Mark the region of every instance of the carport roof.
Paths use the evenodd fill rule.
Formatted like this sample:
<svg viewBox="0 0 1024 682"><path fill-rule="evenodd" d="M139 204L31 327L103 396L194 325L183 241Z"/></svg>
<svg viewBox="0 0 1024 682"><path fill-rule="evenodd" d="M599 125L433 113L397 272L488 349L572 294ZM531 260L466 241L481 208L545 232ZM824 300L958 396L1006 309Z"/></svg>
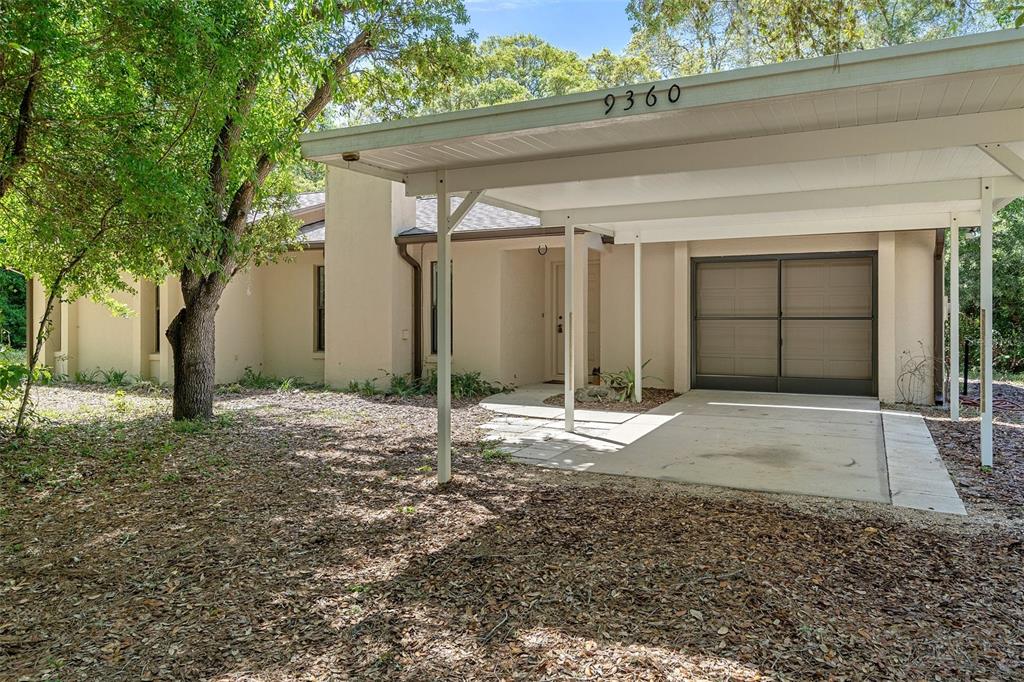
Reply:
<svg viewBox="0 0 1024 682"><path fill-rule="evenodd" d="M434 194L436 171L444 171L449 193L486 190L485 201L540 217L542 225L558 225L570 220L613 234L643 232L645 241L781 234L945 227L952 212L961 214L961 224L978 224L982 178L993 178L995 199L1024 195L1020 156L1024 155L1024 30L1009 30L664 81L487 108L314 133L302 137L305 157L405 183L408 196Z"/></svg>

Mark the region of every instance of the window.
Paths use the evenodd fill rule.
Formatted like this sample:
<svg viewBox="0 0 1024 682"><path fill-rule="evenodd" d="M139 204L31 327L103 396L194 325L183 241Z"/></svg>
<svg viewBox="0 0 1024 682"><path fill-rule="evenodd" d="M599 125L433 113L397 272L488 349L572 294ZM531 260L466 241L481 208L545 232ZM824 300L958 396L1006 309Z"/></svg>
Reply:
<svg viewBox="0 0 1024 682"><path fill-rule="evenodd" d="M438 351L438 309L437 262L433 261L430 268L431 284L431 353L436 355ZM450 338L450 345L453 349L454 333L453 335L454 326L452 320ZM454 319L454 311L452 317Z"/></svg>
<svg viewBox="0 0 1024 682"><path fill-rule="evenodd" d="M315 273L315 297L316 311L315 334L315 351L319 352L323 352L325 348L325 266L316 266Z"/></svg>
<svg viewBox="0 0 1024 682"><path fill-rule="evenodd" d="M161 349L161 344L162 330L160 310L160 286L156 285L154 288L154 316L155 322L154 349L153 353L159 353Z"/></svg>

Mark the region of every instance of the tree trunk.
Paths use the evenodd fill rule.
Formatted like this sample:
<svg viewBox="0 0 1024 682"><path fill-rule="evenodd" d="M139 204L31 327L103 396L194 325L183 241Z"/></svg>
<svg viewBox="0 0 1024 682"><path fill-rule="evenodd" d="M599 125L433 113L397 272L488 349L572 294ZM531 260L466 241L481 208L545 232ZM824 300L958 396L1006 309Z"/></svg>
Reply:
<svg viewBox="0 0 1024 682"><path fill-rule="evenodd" d="M54 305L58 300L55 291L51 291L47 297L43 314L38 325L34 346L28 356L28 363L26 380L19 404L15 426L15 436L24 436L26 429L26 419L31 398L31 390L33 386L39 359L44 342L50 332L50 321Z"/></svg>
<svg viewBox="0 0 1024 682"><path fill-rule="evenodd" d="M180 310L168 327L166 335L172 349L174 374L173 397L173 416L174 420L209 419L213 418L213 404L215 373L215 314L218 307L216 300L211 301L206 297L200 296Z"/></svg>

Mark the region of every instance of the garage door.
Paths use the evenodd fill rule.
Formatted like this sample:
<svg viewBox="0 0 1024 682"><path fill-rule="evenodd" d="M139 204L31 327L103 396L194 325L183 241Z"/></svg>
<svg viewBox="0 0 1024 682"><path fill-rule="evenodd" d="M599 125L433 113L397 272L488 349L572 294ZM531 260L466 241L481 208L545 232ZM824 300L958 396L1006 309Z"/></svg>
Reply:
<svg viewBox="0 0 1024 682"><path fill-rule="evenodd" d="M813 255L790 255L750 258L695 259L693 270L693 363L693 386L700 388L862 395L877 395L875 339L876 335L876 273L874 253Z"/></svg>

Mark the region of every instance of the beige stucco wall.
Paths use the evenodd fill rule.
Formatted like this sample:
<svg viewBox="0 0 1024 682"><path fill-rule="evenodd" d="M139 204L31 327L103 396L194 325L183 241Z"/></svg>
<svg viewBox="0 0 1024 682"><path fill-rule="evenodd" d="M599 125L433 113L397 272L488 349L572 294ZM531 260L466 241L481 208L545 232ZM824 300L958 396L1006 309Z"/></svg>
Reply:
<svg viewBox="0 0 1024 682"><path fill-rule="evenodd" d="M257 270L262 289L263 301L262 313L263 365L266 374L279 377L299 377L308 382L322 382L324 374L324 353L315 350L316 312L315 287L316 267L324 263L323 250L310 250L290 255L285 261L264 266Z"/></svg>
<svg viewBox="0 0 1024 682"><path fill-rule="evenodd" d="M119 370L135 375L139 374L139 361L141 349L137 316L138 298L134 293L116 292L110 296L117 302L130 308L134 312L130 317L115 316L107 306L87 299L76 302L77 327L71 331L77 335L77 371L87 373L103 370Z"/></svg>
<svg viewBox="0 0 1024 682"><path fill-rule="evenodd" d="M933 231L774 238L711 240L683 243L650 243L643 245L644 358L652 360L644 373L657 378L648 384L684 391L689 389L689 275L690 257L879 250L879 387L882 400L894 400L902 352L931 355ZM551 347L549 323L553 323L551 265L564 259L557 235L541 238L453 243L455 353L453 358L456 371L477 370L489 378L522 384L553 377L552 357L562 351ZM600 333L602 370L612 371L633 365L633 246L627 244L599 247L601 306ZM437 257L435 244L415 244L408 250L422 265L423 307L421 312L425 363L428 371L437 360L429 353L430 313L430 263ZM920 403L931 399L930 366L909 393ZM884 277L886 239L891 241L891 278ZM549 245L547 256L540 257L535 250L541 243Z"/></svg>
<svg viewBox="0 0 1024 682"><path fill-rule="evenodd" d="M930 403L934 400L933 369L935 352L933 331L934 299L933 275L936 234L932 231L896 232L895 243L897 267L895 273L894 307L895 317L895 400L909 399L919 403Z"/></svg>
<svg viewBox="0 0 1024 682"><path fill-rule="evenodd" d="M650 361L644 370L644 375L650 377L645 384L650 387L673 387L675 359L674 245L667 243L641 245L643 277L641 293L643 301L642 357L644 362ZM634 247L630 245L608 246L601 255L601 366L602 372L615 372L634 365Z"/></svg>
<svg viewBox="0 0 1024 682"><path fill-rule="evenodd" d="M263 297L264 291L263 280L257 271L249 270L235 274L222 295L216 318L217 327L215 345L216 383L228 383L241 377L247 367L266 373L263 358Z"/></svg>
<svg viewBox="0 0 1024 682"><path fill-rule="evenodd" d="M350 381L411 372L413 348L412 267L400 257L393 236L414 223L414 203L394 183L337 169L329 170L326 213L329 235L325 251L300 252L287 261L239 274L226 289L217 315L217 382L237 381L247 367L278 377L295 376L343 387ZM908 396L919 402L931 401L934 231L644 243L643 248L643 353L651 385L688 390L690 373L689 277L691 258L761 254L878 251L878 370L880 399L889 401ZM453 243L454 370L481 372L485 378L520 385L553 378L561 348L554 348L554 265L564 260L561 235ZM136 295L121 297L141 314L122 320L90 301L62 307L60 341L69 354L68 368L117 368L166 382L172 381L170 350L165 342L153 356L152 307L157 292L145 284ZM577 265L595 257L599 265L601 370L614 371L633 365L633 245L603 245L592 235L577 241ZM436 259L435 243L409 245L408 253L421 264L422 308L417 312L422 326L422 358L427 372L437 363L430 349L430 263ZM326 264L326 351L321 355L314 350L315 316L314 289L315 266ZM163 325L182 305L177 283L172 279L159 289ZM587 309L585 296L577 299L577 340L585 344ZM919 362L922 369L911 379L908 365Z"/></svg>
<svg viewBox="0 0 1024 682"><path fill-rule="evenodd" d="M503 301L503 253L508 244L495 241L480 242L455 242L452 247L453 355L453 372L478 371L487 379L512 382L509 372L514 374L517 370L504 361L502 327L508 333L519 324L528 325L529 316L514 298ZM425 372L436 369L437 359L431 348L431 266L437 259L436 244L422 244L417 250L421 265L423 307L421 321L423 332L423 353ZM515 310L505 310L506 303ZM524 314L521 319L516 312Z"/></svg>
<svg viewBox="0 0 1024 682"><path fill-rule="evenodd" d="M160 353L155 353L155 287L150 283L132 282L135 293L117 293L112 297L132 310L128 317L115 316L107 307L89 300L81 300L65 306L65 315L71 313L64 339L69 349L71 373L113 369L125 371L133 376L168 383L173 379L170 348L165 339L161 340ZM215 349L217 383L229 383L241 377L246 366L258 371L263 370L262 289L260 278L249 272L241 272L226 287L217 313ZM161 287L161 328L166 330L166 325L181 307L180 290L176 279L170 278Z"/></svg>
<svg viewBox="0 0 1024 682"><path fill-rule="evenodd" d="M329 234L324 251L327 299L324 374L329 385L344 386L350 381L381 377L384 370L400 374L410 373L412 364L411 294L412 269L399 255L394 240L394 234L415 225L415 200L405 197L401 186L395 183L337 168L328 168L325 214Z"/></svg>

